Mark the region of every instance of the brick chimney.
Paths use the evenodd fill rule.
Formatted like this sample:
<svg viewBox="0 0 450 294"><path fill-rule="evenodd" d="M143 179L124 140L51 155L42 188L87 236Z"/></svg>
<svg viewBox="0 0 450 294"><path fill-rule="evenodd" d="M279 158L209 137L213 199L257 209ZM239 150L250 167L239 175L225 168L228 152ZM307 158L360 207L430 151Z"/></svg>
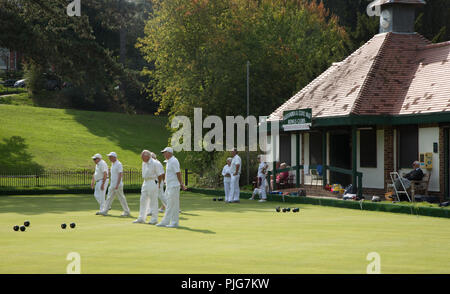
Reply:
<svg viewBox="0 0 450 294"><path fill-rule="evenodd" d="M414 33L415 15L415 11L418 6L424 5L427 3L422 0L378 0L377 3L380 7L381 11L380 20L380 33L390 32L401 33Z"/></svg>

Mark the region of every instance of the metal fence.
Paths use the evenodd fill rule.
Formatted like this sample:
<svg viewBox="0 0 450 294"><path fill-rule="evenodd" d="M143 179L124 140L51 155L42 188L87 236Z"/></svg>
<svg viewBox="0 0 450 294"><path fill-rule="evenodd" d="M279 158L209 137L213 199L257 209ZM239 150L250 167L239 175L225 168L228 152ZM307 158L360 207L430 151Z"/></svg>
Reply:
<svg viewBox="0 0 450 294"><path fill-rule="evenodd" d="M16 188L49 187L90 187L94 170L88 169L81 170L52 170L38 171L4 172L0 171L0 187L5 188ZM123 174L123 178L124 186L140 186L142 183L142 177L141 170L135 169L124 169Z"/></svg>

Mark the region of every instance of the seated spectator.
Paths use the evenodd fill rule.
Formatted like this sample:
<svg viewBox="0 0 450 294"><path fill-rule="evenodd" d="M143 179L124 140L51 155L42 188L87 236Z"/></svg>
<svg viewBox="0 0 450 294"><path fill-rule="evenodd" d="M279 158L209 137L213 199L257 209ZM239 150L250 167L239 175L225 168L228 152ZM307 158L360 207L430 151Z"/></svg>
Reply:
<svg viewBox="0 0 450 294"><path fill-rule="evenodd" d="M415 180L420 181L424 176L424 174L420 167L420 163L418 161L414 161L413 164L413 170L401 178L396 179L394 184L397 190L402 191L403 191L402 185L401 185L400 181L402 182L406 190L407 189L411 187L411 181Z"/></svg>
<svg viewBox="0 0 450 294"><path fill-rule="evenodd" d="M277 175L276 180L277 184L288 181L289 175L289 171L283 171ZM280 169L284 169L288 167L287 166L286 163L281 163L280 168Z"/></svg>

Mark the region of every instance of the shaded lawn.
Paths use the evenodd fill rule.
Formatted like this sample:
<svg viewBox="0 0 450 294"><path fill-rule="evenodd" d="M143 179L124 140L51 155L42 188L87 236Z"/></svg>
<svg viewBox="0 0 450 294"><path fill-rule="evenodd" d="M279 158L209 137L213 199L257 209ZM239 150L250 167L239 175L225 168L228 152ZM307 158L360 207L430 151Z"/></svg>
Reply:
<svg viewBox="0 0 450 294"><path fill-rule="evenodd" d="M91 158L94 153L100 153L104 156L112 151L116 151L125 167L141 168L140 152L145 148L156 152L161 161L162 157L159 151L167 145L169 134L165 127L167 121L167 117L157 117L149 115L130 115L117 113L71 110L9 105L0 105L0 140L9 140L14 136L21 137L27 147L27 152L31 154L33 162L47 168L68 169L79 168L94 168Z"/></svg>

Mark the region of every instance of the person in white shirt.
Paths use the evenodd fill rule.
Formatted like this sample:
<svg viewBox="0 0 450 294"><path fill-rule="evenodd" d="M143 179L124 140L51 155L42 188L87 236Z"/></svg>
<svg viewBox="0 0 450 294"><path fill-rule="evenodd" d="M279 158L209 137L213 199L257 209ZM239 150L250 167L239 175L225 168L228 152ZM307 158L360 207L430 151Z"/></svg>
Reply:
<svg viewBox="0 0 450 294"><path fill-rule="evenodd" d="M266 174L268 167L267 163L263 161L263 157L262 155L258 155L258 159L260 163L258 167L258 171L257 175L258 181L257 188L255 188L250 199L250 200L254 200L255 194L259 194L260 198L259 202L264 202L267 200L266 191Z"/></svg>
<svg viewBox="0 0 450 294"><path fill-rule="evenodd" d="M235 203L239 203L240 201L240 195L239 182L241 171L241 158L237 155L238 151L235 147L232 152L232 159L230 168L232 173L230 184L230 202Z"/></svg>
<svg viewBox="0 0 450 294"><path fill-rule="evenodd" d="M152 152L151 151L151 156L152 158L156 163L158 167L159 173L163 174L162 175L162 181L160 182L158 182L158 189L159 189L158 193L158 197L160 200L162 204L159 210L159 212L164 212L165 208L166 208L167 204L164 194L164 181L165 175L164 168L160 161L157 158L156 154ZM147 210L147 215L151 215L150 208L150 206Z"/></svg>
<svg viewBox="0 0 450 294"><path fill-rule="evenodd" d="M93 175L91 183L91 188L94 189L94 196L99 204L99 211L95 214L99 214L104 209L106 189L108 185L108 167L105 161L103 160L101 155L97 153L92 158L96 165L94 174Z"/></svg>
<svg viewBox="0 0 450 294"><path fill-rule="evenodd" d="M222 173L224 186L225 196L225 202L227 203L231 202L230 197L230 189L231 175L231 171L230 169L232 158L227 158L226 164L223 168Z"/></svg>
<svg viewBox="0 0 450 294"><path fill-rule="evenodd" d="M151 219L149 223L153 225L157 223L158 215L158 182L162 182L162 176L155 161L151 157L151 152L147 150L143 150L141 154L142 162L142 176L144 180L141 190L140 207L139 217L132 223L144 223L147 215L147 209L150 204Z"/></svg>
<svg viewBox="0 0 450 294"><path fill-rule="evenodd" d="M123 209L123 212L121 216L130 216L130 211L123 190L123 166L121 162L117 158L117 154L114 152L112 152L107 155L112 164L111 163L110 176L110 184L108 188L108 192L106 201L103 210L99 213L103 215L109 214L107 208L111 207L113 201L116 195L118 198Z"/></svg>
<svg viewBox="0 0 450 294"><path fill-rule="evenodd" d="M177 228L179 224L179 220L180 204L179 205L180 188L186 190L182 180L179 161L177 159L173 154L173 150L171 147L167 147L161 151L166 159L166 168L165 179L166 185L165 196L167 203L167 205L164 217L161 221L157 226L162 227Z"/></svg>

